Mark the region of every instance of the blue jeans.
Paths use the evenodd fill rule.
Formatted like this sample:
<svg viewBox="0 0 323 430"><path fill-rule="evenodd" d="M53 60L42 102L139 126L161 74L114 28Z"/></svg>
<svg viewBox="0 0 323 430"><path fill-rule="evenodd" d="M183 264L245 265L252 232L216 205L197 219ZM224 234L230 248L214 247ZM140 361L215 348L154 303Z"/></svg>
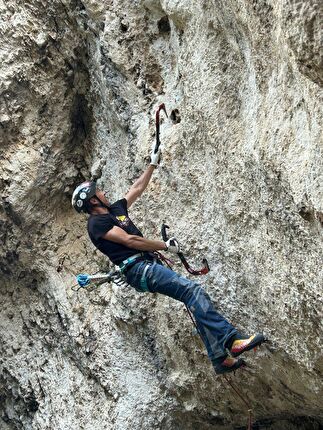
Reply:
<svg viewBox="0 0 323 430"><path fill-rule="evenodd" d="M173 271L156 262L141 261L133 265L126 273L127 282L137 290L163 294L173 298L182 302L187 306L194 316L199 333L204 343L211 361L213 365L220 363L228 356L226 349L233 337L239 332L214 309L214 307L209 296L201 287L198 283L187 279L179 275Z"/></svg>

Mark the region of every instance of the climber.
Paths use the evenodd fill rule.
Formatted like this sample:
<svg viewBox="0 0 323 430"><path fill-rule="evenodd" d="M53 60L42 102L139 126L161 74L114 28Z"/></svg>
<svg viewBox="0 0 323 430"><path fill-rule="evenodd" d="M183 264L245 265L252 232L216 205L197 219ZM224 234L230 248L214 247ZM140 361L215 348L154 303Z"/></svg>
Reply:
<svg viewBox="0 0 323 430"><path fill-rule="evenodd" d="M84 212L90 215L88 219L88 233L93 244L115 264L119 266L129 285L142 292L161 293L185 303L194 316L199 333L204 343L216 373L220 374L230 372L246 365L246 363L239 355L261 344L265 340L263 335L244 336L216 311L208 295L199 284L183 277L163 265L153 252L158 251L166 251L177 254L180 250L180 246L175 238L171 238L166 241L152 240L146 239L128 216L128 209L141 195L146 188L160 160L161 150L153 148L151 155L151 163L139 178L134 183L124 198L110 204L105 193L96 187L96 182L84 182L75 189L72 199L72 205L79 213Z"/></svg>

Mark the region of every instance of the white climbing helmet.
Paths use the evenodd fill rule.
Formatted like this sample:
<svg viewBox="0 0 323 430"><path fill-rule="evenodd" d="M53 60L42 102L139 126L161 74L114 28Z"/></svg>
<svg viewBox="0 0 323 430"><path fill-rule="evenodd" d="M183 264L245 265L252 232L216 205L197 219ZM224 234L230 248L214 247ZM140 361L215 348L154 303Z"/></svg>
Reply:
<svg viewBox="0 0 323 430"><path fill-rule="evenodd" d="M86 203L96 194L96 182L92 181L86 181L81 184L74 190L72 198L72 205L75 210L80 213L83 212L87 212L87 207Z"/></svg>

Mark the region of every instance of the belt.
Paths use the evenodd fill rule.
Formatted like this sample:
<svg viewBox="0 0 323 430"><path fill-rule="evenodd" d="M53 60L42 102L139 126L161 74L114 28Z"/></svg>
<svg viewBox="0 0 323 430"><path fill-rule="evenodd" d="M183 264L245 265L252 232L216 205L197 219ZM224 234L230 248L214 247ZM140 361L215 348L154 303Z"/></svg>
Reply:
<svg viewBox="0 0 323 430"><path fill-rule="evenodd" d="M128 270L136 263L143 260L148 260L152 261L153 259L149 254L145 253L139 253L129 257L129 258L123 261L119 265L120 270L123 274L124 273Z"/></svg>

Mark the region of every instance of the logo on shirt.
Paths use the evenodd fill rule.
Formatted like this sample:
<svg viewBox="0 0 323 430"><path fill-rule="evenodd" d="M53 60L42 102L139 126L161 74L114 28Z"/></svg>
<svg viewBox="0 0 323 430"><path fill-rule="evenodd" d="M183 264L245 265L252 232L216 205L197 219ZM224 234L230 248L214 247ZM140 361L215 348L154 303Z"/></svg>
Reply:
<svg viewBox="0 0 323 430"><path fill-rule="evenodd" d="M121 216L116 216L117 219L120 225L120 226L125 227L127 227L129 225L130 221L131 220L127 217L123 215L119 215Z"/></svg>

